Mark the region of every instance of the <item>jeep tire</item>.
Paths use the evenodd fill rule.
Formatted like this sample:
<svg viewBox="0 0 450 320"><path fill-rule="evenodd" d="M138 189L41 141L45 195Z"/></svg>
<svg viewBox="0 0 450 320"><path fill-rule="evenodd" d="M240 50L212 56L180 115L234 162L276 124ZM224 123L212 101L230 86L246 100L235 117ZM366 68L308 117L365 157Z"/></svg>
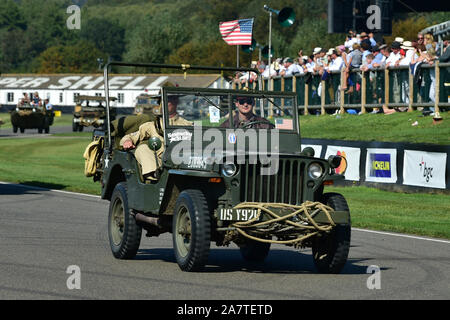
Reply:
<svg viewBox="0 0 450 320"><path fill-rule="evenodd" d="M333 228L330 233L316 237L313 242L312 251L314 262L317 269L320 273L330 273L337 274L341 272L347 260L350 246L351 230L351 223L347 224L340 224ZM337 211L349 211L347 203L345 199L341 194L335 193L327 193L322 196L321 202Z"/></svg>
<svg viewBox="0 0 450 320"><path fill-rule="evenodd" d="M206 199L203 193L198 190L191 189L181 192L176 202L172 226L174 251L176 260L181 270L186 271L196 271L202 268L206 263L209 255L211 234L211 218Z"/></svg>
<svg viewBox="0 0 450 320"><path fill-rule="evenodd" d="M127 190L126 183L123 182L116 185L112 195L109 208L108 229L109 240L112 252L115 258L120 259L131 259L135 257L138 251L141 239L142 229L136 222L135 218L131 213L128 205Z"/></svg>

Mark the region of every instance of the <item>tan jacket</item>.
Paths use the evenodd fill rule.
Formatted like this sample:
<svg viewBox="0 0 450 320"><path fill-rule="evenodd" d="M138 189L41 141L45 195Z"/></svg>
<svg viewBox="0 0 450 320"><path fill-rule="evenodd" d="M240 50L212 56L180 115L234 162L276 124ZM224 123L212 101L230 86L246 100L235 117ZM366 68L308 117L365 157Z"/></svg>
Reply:
<svg viewBox="0 0 450 320"><path fill-rule="evenodd" d="M158 137L162 142L164 139L160 134L158 129L156 128L155 121L151 121L145 123L140 126L138 131L132 133L124 136L120 141L120 145L123 146L123 143L128 140L131 140L135 146L141 142L149 139L152 137ZM177 126L191 126L194 124L177 115L169 119L169 124ZM163 126L162 119L163 118L159 117L160 124L160 128L164 127Z"/></svg>

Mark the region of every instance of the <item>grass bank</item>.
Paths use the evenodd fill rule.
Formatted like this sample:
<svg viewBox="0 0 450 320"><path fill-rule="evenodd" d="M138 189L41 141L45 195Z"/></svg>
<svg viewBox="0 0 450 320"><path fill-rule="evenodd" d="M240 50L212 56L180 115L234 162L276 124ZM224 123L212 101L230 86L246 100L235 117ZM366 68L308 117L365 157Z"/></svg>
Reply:
<svg viewBox="0 0 450 320"><path fill-rule="evenodd" d="M300 117L300 125L302 137L306 138L329 139L363 141L398 142L419 143L425 143L445 145L450 144L450 112L440 112L443 120L439 125L433 125L433 120L431 116L424 117L418 110L413 112L398 112L390 115L378 114L370 114L354 115L346 114L337 116L333 115L318 116L310 115ZM417 126L411 126L415 121L419 122Z"/></svg>

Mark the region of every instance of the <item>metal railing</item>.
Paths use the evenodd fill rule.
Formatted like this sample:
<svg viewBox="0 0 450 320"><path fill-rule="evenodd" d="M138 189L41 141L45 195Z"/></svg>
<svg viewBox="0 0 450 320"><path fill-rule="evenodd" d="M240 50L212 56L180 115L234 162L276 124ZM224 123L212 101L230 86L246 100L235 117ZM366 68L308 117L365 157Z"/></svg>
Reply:
<svg viewBox="0 0 450 320"><path fill-rule="evenodd" d="M351 70L349 77L354 85L352 93L346 93L341 85L344 79L343 72L331 72L327 79L323 80L319 74L306 74L286 77L276 76L269 79L263 79L262 90L267 90L270 80L273 91L290 92L296 92L300 110L305 115L312 113L326 114L337 110L342 114L347 109L356 109L364 113L368 112L367 109L380 108L384 106L406 108L409 112L419 107L433 107L436 113L443 107L450 107L449 99L450 93L450 63L440 63L436 61L433 65L421 64L422 80L420 84L415 81L409 66L403 66L373 69L365 72L358 70ZM234 84L232 88L250 87L256 89L257 83Z"/></svg>

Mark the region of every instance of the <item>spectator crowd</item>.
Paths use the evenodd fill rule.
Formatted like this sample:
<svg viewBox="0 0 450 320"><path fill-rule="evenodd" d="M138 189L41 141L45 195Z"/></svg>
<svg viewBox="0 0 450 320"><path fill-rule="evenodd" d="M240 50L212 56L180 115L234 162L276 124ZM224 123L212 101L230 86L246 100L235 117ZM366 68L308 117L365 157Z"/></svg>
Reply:
<svg viewBox="0 0 450 320"><path fill-rule="evenodd" d="M409 66L411 72L414 76L423 64L433 65L438 60L442 62L450 62L450 51L448 41L441 43L436 42L432 34L426 34L418 33L417 38L409 40L398 37L389 45L375 42L373 33L362 32L358 34L350 30L344 43L329 49L318 47L314 48L311 55L306 55L303 50L299 50L297 57L276 58L269 67L264 61L252 61L252 67L258 69L264 78L279 76L287 77L296 75L313 74L319 74L324 81L331 72L339 72L343 74L342 88L346 94L350 94L358 87L351 71L356 70L367 72L377 69L382 69L400 66ZM256 82L257 78L256 73L236 73L233 82L242 84ZM394 94L400 96L402 102L409 103L408 89L409 83L401 80L400 88ZM434 102L435 98L434 86L435 80L434 69L430 69L430 75L431 83L429 95L430 100ZM395 112L395 110L384 109L385 113ZM441 55L441 45L443 46Z"/></svg>

